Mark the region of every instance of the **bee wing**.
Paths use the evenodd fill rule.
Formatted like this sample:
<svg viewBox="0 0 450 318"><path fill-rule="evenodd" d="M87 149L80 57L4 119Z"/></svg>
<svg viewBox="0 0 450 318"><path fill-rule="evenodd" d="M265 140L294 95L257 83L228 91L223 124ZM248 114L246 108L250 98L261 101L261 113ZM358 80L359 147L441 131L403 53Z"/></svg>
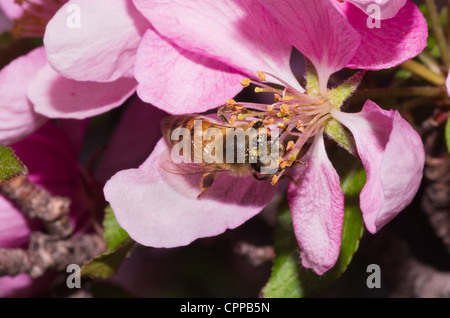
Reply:
<svg viewBox="0 0 450 318"><path fill-rule="evenodd" d="M209 172L218 171L225 171L220 166L213 164L197 163L183 162L179 163L175 163L172 159L169 151L165 151L160 157L159 166L165 171L174 174L182 175L193 174L201 174Z"/></svg>

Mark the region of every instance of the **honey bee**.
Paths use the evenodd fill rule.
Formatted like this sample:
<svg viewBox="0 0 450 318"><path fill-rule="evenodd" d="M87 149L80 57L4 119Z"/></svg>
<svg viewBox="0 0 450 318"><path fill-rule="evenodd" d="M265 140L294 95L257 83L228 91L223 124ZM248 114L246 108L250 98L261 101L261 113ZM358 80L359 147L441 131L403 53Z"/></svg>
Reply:
<svg viewBox="0 0 450 318"><path fill-rule="evenodd" d="M278 141L280 134L273 138L271 130L265 127L261 121L231 124L228 122L220 123L211 118L195 114L188 115L178 115L166 117L161 121L161 130L172 151L176 150L185 161L176 164L172 158L165 158L160 160L160 167L169 173L182 174L203 174L200 182L201 192L197 197L199 200L212 184L217 173L222 172L227 172L235 176L244 177L251 175L258 180L266 180L282 170L279 165L279 160L285 153L284 144ZM240 127L242 132L251 132L241 140L237 135L231 136ZM174 133L182 131L180 129L184 131L183 139L174 138ZM214 141L204 137L214 135ZM210 160L220 157L224 160ZM239 140L235 143L235 137Z"/></svg>

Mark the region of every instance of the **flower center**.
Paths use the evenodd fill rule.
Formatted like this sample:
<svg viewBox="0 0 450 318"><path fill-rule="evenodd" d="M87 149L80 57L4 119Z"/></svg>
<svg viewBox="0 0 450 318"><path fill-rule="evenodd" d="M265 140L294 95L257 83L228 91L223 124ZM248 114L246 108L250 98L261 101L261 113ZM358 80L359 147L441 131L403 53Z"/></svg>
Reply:
<svg viewBox="0 0 450 318"><path fill-rule="evenodd" d="M256 85L255 92L266 92L273 93L274 97L274 103L268 104L237 102L233 100L228 100L226 106L219 110L219 116L225 116L225 119L232 123L236 120L245 121L250 121L250 124L262 120L264 126L275 126L283 130L280 138L285 144L286 152L279 160L279 165L282 170L278 174L273 177L272 183L275 184L285 171L288 168L295 162L299 162L297 158L302 149L305 145L309 138L314 136L321 131L327 120L331 118L332 104L322 96L318 95L311 95L300 92L279 78L269 73L258 72L260 81L245 79L240 82L245 88L251 84ZM266 81L265 76L266 74L274 78L284 85L284 88L275 88Z"/></svg>
<svg viewBox="0 0 450 318"><path fill-rule="evenodd" d="M45 32L46 25L63 4L69 0L16 0L14 1L23 7L23 13L21 17L13 21L13 25L11 32L15 38L34 37L43 37Z"/></svg>

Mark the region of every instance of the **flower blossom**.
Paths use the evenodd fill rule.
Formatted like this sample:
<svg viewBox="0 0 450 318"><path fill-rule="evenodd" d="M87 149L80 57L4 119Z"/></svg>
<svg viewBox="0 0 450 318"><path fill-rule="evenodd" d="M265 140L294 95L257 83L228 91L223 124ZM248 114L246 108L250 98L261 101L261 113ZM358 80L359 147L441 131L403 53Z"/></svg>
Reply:
<svg viewBox="0 0 450 318"><path fill-rule="evenodd" d="M71 118L82 119L102 113L120 105L135 92L137 83L132 74L134 63L133 59L139 40L132 40L128 38L140 38L140 34L148 27L148 23L129 1L95 1L95 3L103 2L101 9L91 10L87 7L92 1L75 1L84 10L80 12L80 26L68 23L74 13L67 9L67 0L23 1L20 5L12 0L1 0L0 4L2 9L14 23L12 33L18 37L43 37L46 29L59 22L64 23L59 25L60 37L66 38L75 33L84 37L93 29L105 32L115 30L109 37L116 40L109 43L104 35L100 38L116 49L115 54L108 54L108 50L90 46L94 43L105 43L102 41L86 42L82 45L78 43L80 51L77 56L70 56L75 60L87 55L94 66L100 59L115 64L119 70L103 77L76 79L65 76L64 72L57 71L49 58L55 50L61 53L61 47L39 47L25 55L18 57L0 71L0 93L2 97L0 119L3 123L0 132L0 144L11 144L25 137L39 128L50 118ZM77 69L85 74L92 70L92 65L84 64ZM123 43L122 50L116 48ZM95 69L96 74L104 74ZM57 34L48 37L57 38ZM66 60L70 57L65 55Z"/></svg>
<svg viewBox="0 0 450 318"><path fill-rule="evenodd" d="M25 139L11 146L15 153L27 167L29 173L28 178L32 182L56 195L69 197L72 202L70 210L70 215L75 231L79 233L86 231L87 222L91 216L92 204L84 190L77 160L77 146L60 128L49 122ZM29 240L30 232L41 230L41 223L28 219L9 201L0 195L0 248L26 248ZM0 278L0 297L28 297L46 289L51 283L54 275L48 273L37 279L32 279L28 274L20 274L13 277L5 276Z"/></svg>
<svg viewBox="0 0 450 318"><path fill-rule="evenodd" d="M352 4L323 0L312 3L306 0L262 1L197 1L191 2L134 0L135 5L153 25L145 34L138 51L135 71L139 96L171 113L198 113L224 104L222 90L230 94L235 88L236 77L246 75L254 78L259 70L261 80L251 80L263 90L271 90L263 75L285 88L275 92L275 103L268 105L242 105L272 114L283 113L279 116L290 129L296 126L298 139L288 150L286 168L293 164L291 155L299 153L307 141L314 140L308 151L301 159L307 166L294 165L288 172L299 182L288 185L288 198L303 265L321 275L335 265L340 248L344 210L344 199L337 174L326 154L323 137L326 126L332 119L342 123L352 134L358 155L367 171L367 181L360 195L360 203L366 228L372 233L376 232L410 203L419 186L424 162L423 146L419 136L397 111L387 111L368 100L360 113L345 113L340 109L345 98L333 98L333 91L328 86L330 76L345 67L373 70L392 67L417 55L426 45L427 29L425 20L415 5L408 0L393 18L382 20L382 29L369 29L366 24L367 16ZM277 191L269 182L256 181L252 177L242 178L224 173L217 176L211 188L198 201L200 175L179 176L159 169L160 158L168 149L167 143L161 139L150 156L138 169L120 171L106 184L104 192L123 228L140 244L157 247L172 247L186 245L198 238L216 235L240 225L261 211ZM317 74L317 85L306 91L292 73L289 62L292 47L297 48L312 64ZM351 1L359 4L367 1Z"/></svg>

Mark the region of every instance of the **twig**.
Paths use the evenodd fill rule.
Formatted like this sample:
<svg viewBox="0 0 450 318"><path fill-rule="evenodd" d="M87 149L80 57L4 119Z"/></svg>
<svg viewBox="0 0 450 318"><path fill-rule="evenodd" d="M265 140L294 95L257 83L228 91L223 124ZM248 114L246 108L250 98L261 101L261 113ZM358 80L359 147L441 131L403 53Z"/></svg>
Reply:
<svg viewBox="0 0 450 318"><path fill-rule="evenodd" d="M0 276L14 276L24 272L34 278L38 278L48 271L65 271L69 264L75 264L82 265L105 250L105 244L103 238L95 234L85 235L67 240L60 240L48 235L38 232L33 232L30 237L29 250L0 248Z"/></svg>
<svg viewBox="0 0 450 318"><path fill-rule="evenodd" d="M44 226L43 232L31 232L28 249L14 248L0 248L0 276L14 276L24 272L34 278L41 277L46 271L65 271L68 265L73 264L82 265L91 259L105 251L106 243L100 235L94 234L84 234L77 237L73 237L73 227L69 218L70 204L70 199L58 196L53 196L47 191L30 182L27 177L18 176L0 185L0 193L15 204L28 218L35 218L41 220Z"/></svg>
<svg viewBox="0 0 450 318"><path fill-rule="evenodd" d="M444 76L440 74L435 72L421 64L413 60L409 60L401 64L400 67L409 71L417 75L433 84L440 86L445 84L445 80L446 80Z"/></svg>
<svg viewBox="0 0 450 318"><path fill-rule="evenodd" d="M63 197L53 196L47 191L31 183L26 176L18 176L6 182L0 186L0 193L17 205L18 208L30 219L38 218L43 222L45 230L48 234L62 238L70 236L73 232L73 228L69 217L70 199Z"/></svg>
<svg viewBox="0 0 450 318"><path fill-rule="evenodd" d="M426 5L428 9L429 16L429 20L434 34L440 51L441 53L442 59L446 67L446 69L450 69L450 57L447 40L440 24L438 11L434 0L425 0Z"/></svg>

